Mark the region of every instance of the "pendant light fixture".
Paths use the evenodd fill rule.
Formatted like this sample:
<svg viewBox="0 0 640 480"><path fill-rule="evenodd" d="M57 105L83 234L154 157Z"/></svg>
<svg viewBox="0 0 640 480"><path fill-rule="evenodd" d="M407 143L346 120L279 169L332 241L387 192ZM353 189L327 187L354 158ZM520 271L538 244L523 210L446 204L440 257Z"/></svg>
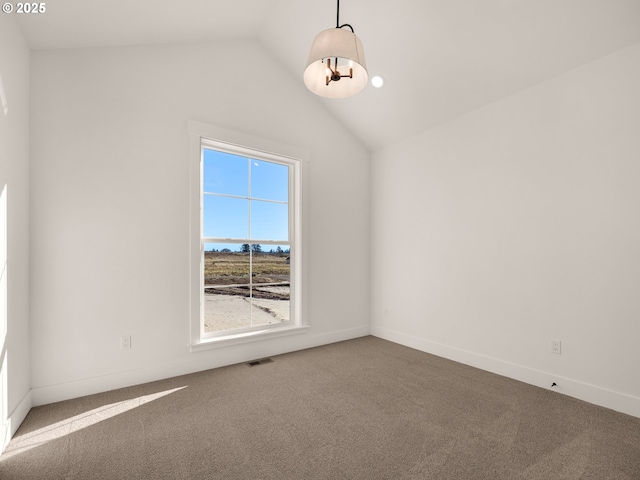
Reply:
<svg viewBox="0 0 640 480"><path fill-rule="evenodd" d="M313 41L304 74L304 83L312 92L320 96L330 98L345 98L360 92L367 85L368 79L362 44L359 38L355 35L353 27L348 24L340 25L339 18L340 1L337 0L337 13L336 28L325 30L319 33Z"/></svg>

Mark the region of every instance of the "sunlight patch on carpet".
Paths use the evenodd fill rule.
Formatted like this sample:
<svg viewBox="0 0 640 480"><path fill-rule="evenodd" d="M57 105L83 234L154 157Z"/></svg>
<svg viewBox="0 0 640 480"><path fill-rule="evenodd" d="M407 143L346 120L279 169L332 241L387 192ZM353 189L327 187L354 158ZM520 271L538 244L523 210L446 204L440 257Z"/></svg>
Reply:
<svg viewBox="0 0 640 480"><path fill-rule="evenodd" d="M176 388L103 406L33 431L15 437L7 447L2 456L2 461L26 451L104 421L153 401L188 387L184 386Z"/></svg>

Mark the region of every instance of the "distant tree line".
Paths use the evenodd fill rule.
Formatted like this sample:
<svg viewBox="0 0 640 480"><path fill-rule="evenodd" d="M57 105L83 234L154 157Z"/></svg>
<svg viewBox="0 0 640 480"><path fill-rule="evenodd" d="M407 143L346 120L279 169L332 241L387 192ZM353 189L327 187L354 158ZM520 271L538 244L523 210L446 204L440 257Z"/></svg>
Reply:
<svg viewBox="0 0 640 480"><path fill-rule="evenodd" d="M262 246L259 244L242 244L237 251L239 253L247 253L251 252L255 253L274 254L290 254L290 248L284 249L278 246L267 251L263 250ZM226 253L234 253L228 248L224 248L219 250L212 248L211 250L207 250L207 252Z"/></svg>

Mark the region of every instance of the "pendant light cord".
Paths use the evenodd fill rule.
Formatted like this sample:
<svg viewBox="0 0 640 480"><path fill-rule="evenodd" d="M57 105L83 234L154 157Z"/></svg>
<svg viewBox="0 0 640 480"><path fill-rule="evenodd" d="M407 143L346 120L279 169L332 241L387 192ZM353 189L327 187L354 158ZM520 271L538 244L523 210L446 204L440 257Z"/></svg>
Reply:
<svg viewBox="0 0 640 480"><path fill-rule="evenodd" d="M337 9L336 28L350 27L349 28L351 29L352 33L355 33L353 28L350 24L346 24L340 25L339 22L339 16L340 0L337 0Z"/></svg>

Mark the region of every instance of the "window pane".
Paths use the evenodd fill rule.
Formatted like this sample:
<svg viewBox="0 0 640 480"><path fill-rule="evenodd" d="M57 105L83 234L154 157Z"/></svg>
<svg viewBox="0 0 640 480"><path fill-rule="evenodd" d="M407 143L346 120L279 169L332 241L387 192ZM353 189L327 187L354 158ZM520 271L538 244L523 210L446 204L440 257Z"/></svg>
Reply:
<svg viewBox="0 0 640 480"><path fill-rule="evenodd" d="M299 176L298 163L292 160L272 158L259 160L243 149L234 154L214 150L216 142L202 141L202 183L201 202L202 228L201 237L204 241L200 295L202 300L198 317L202 338L226 337L240 332L251 331L257 335L272 327L285 326L298 321L295 314L299 292L290 284L295 278L290 275L289 257L294 239L289 237L295 197L288 194L295 191L293 183ZM220 147L234 153L227 145ZM192 319L195 327L197 319L195 314Z"/></svg>
<svg viewBox="0 0 640 480"><path fill-rule="evenodd" d="M251 159L251 197L266 200L272 200L284 202L288 202L288 176L289 168L285 165L281 165L265 161Z"/></svg>
<svg viewBox="0 0 640 480"><path fill-rule="evenodd" d="M203 236L207 237L230 238L248 238L248 200L229 197L224 197L205 194L203 204Z"/></svg>
<svg viewBox="0 0 640 480"><path fill-rule="evenodd" d="M277 203L251 200L251 239L289 241L288 230L288 205Z"/></svg>
<svg viewBox="0 0 640 480"><path fill-rule="evenodd" d="M251 323L250 260L249 246L245 247L246 252L231 251L226 244L206 243L204 257L204 332L211 332L249 327ZM238 245L238 250L243 246Z"/></svg>
<svg viewBox="0 0 640 480"><path fill-rule="evenodd" d="M290 279L289 246L283 245L255 245L251 246L253 255L252 266L252 325L278 323L290 320Z"/></svg>
<svg viewBox="0 0 640 480"><path fill-rule="evenodd" d="M242 157L207 149L203 150L203 192L216 193L247 197L248 195L248 158Z"/></svg>

